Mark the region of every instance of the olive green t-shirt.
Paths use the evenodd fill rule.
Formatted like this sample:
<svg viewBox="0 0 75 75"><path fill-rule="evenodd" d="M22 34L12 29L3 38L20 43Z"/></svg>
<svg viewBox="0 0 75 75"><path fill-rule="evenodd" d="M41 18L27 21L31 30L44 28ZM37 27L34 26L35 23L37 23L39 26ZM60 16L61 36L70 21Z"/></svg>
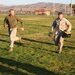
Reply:
<svg viewBox="0 0 75 75"><path fill-rule="evenodd" d="M21 24L23 28L23 23L21 19L16 16L11 16L9 15L5 17L4 22L4 27L7 23L9 28L13 28L17 26L18 22L18 20Z"/></svg>

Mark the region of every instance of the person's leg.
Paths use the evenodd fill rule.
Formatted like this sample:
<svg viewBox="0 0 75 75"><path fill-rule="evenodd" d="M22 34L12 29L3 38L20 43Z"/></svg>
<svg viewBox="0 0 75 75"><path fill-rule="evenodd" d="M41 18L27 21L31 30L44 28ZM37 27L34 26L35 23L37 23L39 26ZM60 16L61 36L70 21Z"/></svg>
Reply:
<svg viewBox="0 0 75 75"><path fill-rule="evenodd" d="M10 51L12 51L14 46L14 42L18 40L21 42L21 37L18 37L16 36L17 32L17 26L16 28L10 29Z"/></svg>
<svg viewBox="0 0 75 75"><path fill-rule="evenodd" d="M60 35L54 35L54 39L55 45L59 46L58 45L58 40L59 42L58 37Z"/></svg>
<svg viewBox="0 0 75 75"><path fill-rule="evenodd" d="M16 40L19 40L19 37L16 37L17 29L18 28L12 28L14 29L10 29L10 47L9 51L13 51L14 43Z"/></svg>
<svg viewBox="0 0 75 75"><path fill-rule="evenodd" d="M22 42L22 41L21 37L18 37L16 36L17 32L17 28L14 28L14 35L13 33L14 37L14 39L13 37L14 41L20 40L19 41L21 44Z"/></svg>
<svg viewBox="0 0 75 75"><path fill-rule="evenodd" d="M13 46L14 42L13 37L13 29L11 29L9 30L10 42L10 47L9 51L13 51Z"/></svg>
<svg viewBox="0 0 75 75"><path fill-rule="evenodd" d="M17 32L17 27L13 29L13 40L15 41L19 40L19 37L16 36Z"/></svg>
<svg viewBox="0 0 75 75"><path fill-rule="evenodd" d="M63 46L64 42L64 39L61 35L59 39L58 50L59 55L62 51Z"/></svg>

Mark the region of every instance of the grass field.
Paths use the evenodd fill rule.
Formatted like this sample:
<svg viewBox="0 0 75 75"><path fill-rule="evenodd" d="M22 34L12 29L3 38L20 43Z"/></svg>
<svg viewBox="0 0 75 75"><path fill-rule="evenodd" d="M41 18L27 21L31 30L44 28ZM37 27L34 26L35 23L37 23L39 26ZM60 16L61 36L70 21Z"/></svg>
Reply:
<svg viewBox="0 0 75 75"><path fill-rule="evenodd" d="M48 33L51 28L51 27L53 20L57 17L55 16L31 16L19 15L17 16L21 17L25 24L25 31L23 32L21 32L20 27L22 25L18 24L18 36L21 36L23 39L23 44L21 44L17 41L16 43L15 41L14 47L14 51L12 52L8 52L9 48L9 39L7 29L8 28L4 29L3 26L3 20L6 15L0 15L0 75L75 75L75 18L74 16L70 17L71 16L66 16L66 17L72 24L72 34L71 38L66 38L64 44L64 46L62 54L57 54L56 52L57 48L54 44L53 39L53 35L52 37L48 37Z"/></svg>

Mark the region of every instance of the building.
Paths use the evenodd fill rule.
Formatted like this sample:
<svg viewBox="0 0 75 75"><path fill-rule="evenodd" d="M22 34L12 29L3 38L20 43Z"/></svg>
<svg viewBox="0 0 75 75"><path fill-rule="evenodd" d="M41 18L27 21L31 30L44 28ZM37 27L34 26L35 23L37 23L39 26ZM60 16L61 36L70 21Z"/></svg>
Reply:
<svg viewBox="0 0 75 75"><path fill-rule="evenodd" d="M41 10L36 10L35 13L35 15L45 15L50 16L50 10L40 9Z"/></svg>

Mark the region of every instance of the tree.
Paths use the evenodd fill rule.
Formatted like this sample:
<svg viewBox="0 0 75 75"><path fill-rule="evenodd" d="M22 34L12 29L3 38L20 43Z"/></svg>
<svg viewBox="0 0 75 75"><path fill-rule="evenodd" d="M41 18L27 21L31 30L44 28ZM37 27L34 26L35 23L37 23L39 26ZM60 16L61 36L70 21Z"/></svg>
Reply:
<svg viewBox="0 0 75 75"><path fill-rule="evenodd" d="M75 4L72 5L74 16L75 14Z"/></svg>

